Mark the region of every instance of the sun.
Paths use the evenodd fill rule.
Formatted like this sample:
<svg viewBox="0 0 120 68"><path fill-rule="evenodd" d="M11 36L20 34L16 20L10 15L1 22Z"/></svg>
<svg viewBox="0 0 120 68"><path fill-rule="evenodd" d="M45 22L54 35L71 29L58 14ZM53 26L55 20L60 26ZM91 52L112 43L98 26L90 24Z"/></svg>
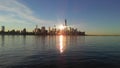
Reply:
<svg viewBox="0 0 120 68"><path fill-rule="evenodd" d="M59 27L60 30L63 30L64 28L63 24L62 26L61 24Z"/></svg>

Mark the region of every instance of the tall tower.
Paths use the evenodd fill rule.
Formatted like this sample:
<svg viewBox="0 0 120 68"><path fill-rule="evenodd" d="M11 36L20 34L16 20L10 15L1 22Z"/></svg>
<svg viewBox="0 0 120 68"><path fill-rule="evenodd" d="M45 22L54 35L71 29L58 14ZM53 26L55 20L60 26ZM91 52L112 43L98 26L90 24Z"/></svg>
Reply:
<svg viewBox="0 0 120 68"><path fill-rule="evenodd" d="M35 30L34 28L34 33L37 34L38 30L38 26L37 24Z"/></svg>
<svg viewBox="0 0 120 68"><path fill-rule="evenodd" d="M65 18L65 26L67 26L67 20Z"/></svg>
<svg viewBox="0 0 120 68"><path fill-rule="evenodd" d="M3 25L2 28L1 32L5 32L5 27Z"/></svg>

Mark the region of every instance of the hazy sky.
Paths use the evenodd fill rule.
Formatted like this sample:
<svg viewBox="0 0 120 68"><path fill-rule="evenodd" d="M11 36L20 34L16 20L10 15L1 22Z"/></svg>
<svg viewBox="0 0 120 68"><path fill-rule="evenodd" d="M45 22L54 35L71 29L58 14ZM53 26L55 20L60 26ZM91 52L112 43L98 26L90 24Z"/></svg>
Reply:
<svg viewBox="0 0 120 68"><path fill-rule="evenodd" d="M81 31L85 31L88 34L119 34L120 36L120 0L0 0L0 26L3 26L3 24L6 28L6 30L11 30L13 29L20 30L24 28L27 28L28 31L32 31L35 27L35 25L38 25L39 27L44 26L48 27L48 26L52 27L55 25L59 25L64 23L64 19L67 19L69 27L70 26L75 27L81 30Z"/></svg>

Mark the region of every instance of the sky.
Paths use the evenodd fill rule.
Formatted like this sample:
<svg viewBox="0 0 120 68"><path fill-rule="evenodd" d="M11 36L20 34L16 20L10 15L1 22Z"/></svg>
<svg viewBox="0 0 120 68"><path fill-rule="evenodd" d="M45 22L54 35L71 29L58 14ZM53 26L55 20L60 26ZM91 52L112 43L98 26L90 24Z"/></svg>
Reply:
<svg viewBox="0 0 120 68"><path fill-rule="evenodd" d="M17 30L21 30L24 28L25 28L29 31L33 31L36 25L40 26L38 27L46 26L47 28L49 27L53 27L54 25L58 26L64 23L64 20L67 19L68 25L75 28L78 28L78 30L87 32L86 33L86 34L95 35L120 35L120 0L0 0L0 26L5 26L5 31L14 29Z"/></svg>

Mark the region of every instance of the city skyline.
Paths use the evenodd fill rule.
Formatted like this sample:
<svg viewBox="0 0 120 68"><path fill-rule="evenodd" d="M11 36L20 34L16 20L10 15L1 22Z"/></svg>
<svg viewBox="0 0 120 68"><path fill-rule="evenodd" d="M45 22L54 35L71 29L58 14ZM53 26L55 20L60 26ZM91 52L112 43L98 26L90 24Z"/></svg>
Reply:
<svg viewBox="0 0 120 68"><path fill-rule="evenodd" d="M34 27L34 30L30 32L28 32L26 28L23 28L23 30L14 30L16 29L5 31L5 26L1 26L0 36L1 35L45 35L43 36L50 35L67 35L74 36L72 35L76 36L80 35L78 36L85 36L86 35L85 32L83 32L79 30L76 28L71 27L68 25L67 24L67 19L65 19L64 24L63 24L59 26L54 25L54 27L51 27L47 28L44 26L40 27L42 28L38 27L38 26L37 24L35 29Z"/></svg>
<svg viewBox="0 0 120 68"><path fill-rule="evenodd" d="M59 26L59 25L63 24L65 19L67 19L68 23L69 26L74 27L86 32L86 34L93 35L120 35L120 31L118 30L120 27L119 28L120 22L120 7L119 9L120 3L119 5L120 1L118 0L50 0L52 1L44 0L6 0L2 0L4 1L0 1L0 26L4 26L6 27L6 31L9 30L15 29L16 30L21 30L25 27L28 31L32 31L35 27L37 24L39 27L46 26L48 29L48 27L52 27L55 25ZM1 31L1 27L0 29Z"/></svg>

